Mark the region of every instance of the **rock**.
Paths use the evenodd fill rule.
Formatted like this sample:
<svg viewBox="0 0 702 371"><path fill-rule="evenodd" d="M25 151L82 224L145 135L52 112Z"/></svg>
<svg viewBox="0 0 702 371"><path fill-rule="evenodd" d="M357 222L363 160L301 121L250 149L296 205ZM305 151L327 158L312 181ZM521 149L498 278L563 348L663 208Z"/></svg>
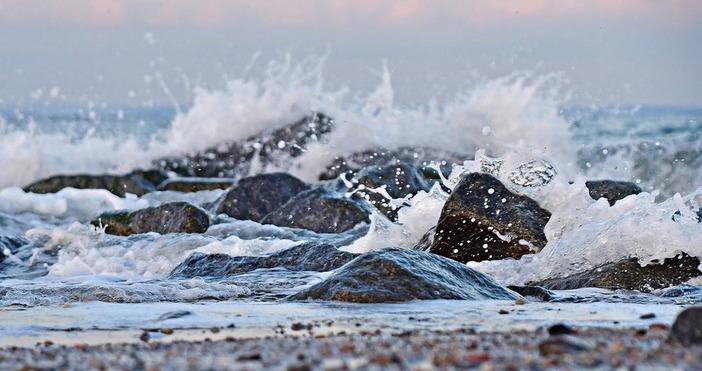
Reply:
<svg viewBox="0 0 702 371"><path fill-rule="evenodd" d="M224 143L194 155L182 158L165 158L156 162L155 166L160 169L174 172L182 176L191 177L223 177L236 178L252 173L252 166L264 167L271 165L281 168L286 167L290 159L297 157L304 153L308 145L322 140L323 136L331 132L334 126L332 119L321 113L314 113L291 124L272 131L260 133L245 140L237 142Z"/></svg>
<svg viewBox="0 0 702 371"><path fill-rule="evenodd" d="M555 355L576 354L584 351L588 351L594 348L593 344L569 335L557 335L555 336L551 336L547 339L539 343L539 349L542 356Z"/></svg>
<svg viewBox="0 0 702 371"><path fill-rule="evenodd" d="M510 192L499 180L490 175L482 173L471 173L462 178L445 203L437 225L432 245L429 251L464 263L471 261L496 260L507 258L519 259L522 255L540 251L547 242L543 229L551 216L550 212L541 208L537 202L525 196Z"/></svg>
<svg viewBox="0 0 702 371"><path fill-rule="evenodd" d="M630 195L635 195L641 193L642 189L634 183L625 181L603 180L597 180L595 181L586 181L586 187L588 188L589 194L592 199L597 200L603 197L608 200L610 206L615 204L618 201Z"/></svg>
<svg viewBox="0 0 702 371"><path fill-rule="evenodd" d="M689 307L685 309L678 315L673 324L669 334L669 341L679 343L686 346L695 345L702 345L702 307L699 306L695 307Z"/></svg>
<svg viewBox="0 0 702 371"><path fill-rule="evenodd" d="M273 173L269 174L262 174L240 179L237 183L216 201L211 210L217 214L223 213L240 220L251 220L259 222L268 214L280 208L294 196L308 188L307 184L295 177L286 173Z"/></svg>
<svg viewBox="0 0 702 371"><path fill-rule="evenodd" d="M451 164L456 163L463 163L463 161L471 159L470 156L460 154L440 149L436 149L427 147L402 147L393 150L386 148L379 148L366 150L346 156L336 157L333 162L325 170L319 177L320 180L329 180L337 178L341 174L347 174L347 178L350 178L362 169L373 167L382 167L396 165L403 163L413 165L420 169L424 174L427 179L439 179L439 176L435 169L427 167L432 161L443 164L440 167L444 176L448 176L451 171Z"/></svg>
<svg viewBox="0 0 702 371"><path fill-rule="evenodd" d="M206 178L171 178L158 185L157 189L161 191L173 191L187 193L192 192L226 189L230 187L235 183L234 179Z"/></svg>
<svg viewBox="0 0 702 371"><path fill-rule="evenodd" d="M554 293L541 287L535 286L512 286L507 286L507 288L525 297L529 297L538 298L539 300L547 302L553 300L556 296Z"/></svg>
<svg viewBox="0 0 702 371"><path fill-rule="evenodd" d="M99 227L104 225L106 233L124 236L152 232L163 234L170 233L204 233L209 227L211 222L210 216L205 210L185 202L172 202L155 207L151 207L134 211L125 210L105 212L92 220L91 224Z"/></svg>
<svg viewBox="0 0 702 371"><path fill-rule="evenodd" d="M15 255L21 247L30 243L30 241L23 237L15 236L17 237L7 236L0 236L0 263L9 255L7 253Z"/></svg>
<svg viewBox="0 0 702 371"><path fill-rule="evenodd" d="M512 300L520 298L519 295L499 285L489 277L455 261L432 254L416 250L399 248L386 248L369 252L361 255L342 267L325 280L291 296L289 300L325 300L364 303L398 302L403 301L441 299L474 300Z"/></svg>
<svg viewBox="0 0 702 371"><path fill-rule="evenodd" d="M175 268L170 275L171 278L181 278L204 277L222 278L263 268L283 268L293 271L314 271L325 272L338 268L355 258L357 254L341 251L331 244L320 244L308 242L262 257L241 256L235 257L223 254L206 254L195 252Z"/></svg>
<svg viewBox="0 0 702 371"><path fill-rule="evenodd" d="M24 188L24 192L43 193L55 193L64 188L70 187L80 189L105 189L120 197L124 197L128 193L134 194L140 196L155 190L155 185L143 177L146 176L153 180L158 180L162 178L154 174L157 173L166 176L159 172L136 171L125 175L58 175L37 181Z"/></svg>
<svg viewBox="0 0 702 371"><path fill-rule="evenodd" d="M277 210L267 215L262 219L260 223L287 227L305 229L320 233L340 233L346 231L363 222L370 223L370 212L359 203L323 188L314 188L298 194Z"/></svg>
<svg viewBox="0 0 702 371"><path fill-rule="evenodd" d="M353 188L348 190L350 192L354 190L355 194L367 200L377 209L392 220L397 220L397 211L402 204L398 205L390 202L395 199L400 200L408 196L412 196L421 191L428 191L431 187L417 166L406 163L399 163L380 166L373 166L365 168L359 171L350 181L354 184Z"/></svg>
<svg viewBox="0 0 702 371"><path fill-rule="evenodd" d="M554 290L566 290L587 287L595 287L613 289L623 289L647 292L680 284L694 277L702 275L698 268L700 264L699 259L683 253L677 257L665 259L662 264L651 264L641 267L637 259L630 259L604 265L589 271L561 278L553 278L534 283L535 285Z"/></svg>

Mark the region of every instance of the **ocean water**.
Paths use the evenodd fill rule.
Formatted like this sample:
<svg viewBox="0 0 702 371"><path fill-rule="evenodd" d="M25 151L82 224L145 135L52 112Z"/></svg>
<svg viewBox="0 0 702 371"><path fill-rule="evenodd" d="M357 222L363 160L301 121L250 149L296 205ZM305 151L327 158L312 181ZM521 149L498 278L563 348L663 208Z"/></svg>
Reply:
<svg viewBox="0 0 702 371"><path fill-rule="evenodd" d="M330 272L257 271L226 280L168 279L169 272L194 252L260 256L308 241L349 241L341 249L357 253L390 246L412 248L436 222L447 195L439 186L417 194L400 210L396 224L374 214L369 224L354 229L349 236L331 236L244 221L215 225L203 234L147 234L124 237L107 235L87 222L100 211L123 209L138 209L180 199L197 204L214 201L224 191L206 191L190 194L166 192L118 197L105 190L65 189L54 194L32 194L20 189L33 181L56 174L120 174L149 166L159 158L184 156L294 122L310 112L322 112L334 119L336 127L326 139L310 145L302 156L263 166L252 166L251 174L283 170L312 183L335 157L373 148L427 147L458 154L464 159L443 182L450 187L466 172L479 170L486 162L502 162L498 176L513 191L528 195L553 214L545 230L549 242L541 252L518 259L468 264L505 285L520 285L535 280L563 276L634 256L646 265L684 252L702 259L702 226L697 219L702 200L702 107L630 106L585 107L570 105L568 91L559 74L522 72L482 82L441 98L410 105L395 102L391 73L385 69L374 89L363 93L325 85L320 63L272 62L265 77L234 79L222 89L196 89L194 102L188 107L142 107L95 104L72 105L43 102L1 107L0 114L0 237L23 238L27 245L15 252L6 249L0 267L0 316L16 323L0 329L1 344L17 341L29 344L52 337L72 341L71 329L91 330L93 338L137 340L139 331L166 325L191 331L234 324L229 330L241 336L266 336L292 321L336 319L335 330L351 331L359 318L373 318L375 329L402 317L395 330L404 331L417 325L413 319L426 317L429 329L459 327L466 317L492 317L498 307L515 305L507 302L449 303L443 301L386 305L350 305L334 303L281 303L276 300L324 279ZM558 293L564 297L577 297L578 304L535 304L526 305L517 316L484 322L478 330L498 330L506 327L538 327L558 320L585 325L642 325L638 316L624 317L620 314L656 310L661 321L671 320L682 305L702 302L702 279L693 279L680 296L588 290ZM590 200L584 181L599 179L629 180L640 185L644 192L610 205L604 200ZM509 180L512 173L525 163L547 164L555 173L550 183L524 188ZM578 305L588 305L589 318Z"/></svg>

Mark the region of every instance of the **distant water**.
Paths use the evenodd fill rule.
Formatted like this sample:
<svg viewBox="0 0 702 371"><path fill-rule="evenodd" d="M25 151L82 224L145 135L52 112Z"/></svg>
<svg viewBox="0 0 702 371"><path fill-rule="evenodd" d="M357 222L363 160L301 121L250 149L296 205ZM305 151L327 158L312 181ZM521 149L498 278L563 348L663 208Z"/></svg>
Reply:
<svg viewBox="0 0 702 371"><path fill-rule="evenodd" d="M242 221L212 227L205 235L144 235L121 237L107 235L86 224L96 212L113 209L137 209L178 199L200 204L215 200L223 191L182 194L167 192L121 198L104 191L67 189L55 194L40 195L22 192L21 187L49 175L84 173L124 173L149 166L157 158L188 155L227 142L243 139L295 121L311 111L323 112L334 119L337 127L326 141L312 145L286 169L264 168L260 172L284 170L312 183L334 157L372 148L433 147L465 155L465 162L455 166L449 185L463 172L478 169L480 159L498 159L504 163L499 178L515 190L533 198L554 215L545 229L549 242L541 253L514 260L469 264L504 284L517 284L581 271L632 256L645 263L685 253L702 258L702 224L698 224L696 212L702 203L702 108L633 106L572 108L562 97L567 95L558 75L516 74L485 82L443 100L410 106L395 104L390 72L386 71L375 90L353 95L343 88L327 89L316 67L281 64L266 79L233 79L224 90L198 90L190 107L124 107L109 105L61 105L36 102L30 105L4 106L0 111L0 236L26 239L28 245L0 262L0 308L37 308L89 301L108 303L194 303L213 300L264 301L282 297L323 279L328 273L257 272L222 281L166 279L171 270L193 252L262 255L311 240L326 241L331 237ZM357 252L391 246L412 247L436 221L447 195L439 188L417 194L400 213L396 224L374 215L371 224L351 232L361 236L342 249ZM614 205L589 199L584 182L593 179L632 180L646 191ZM556 171L556 178L545 187L521 188L506 181L510 171L530 160L547 161ZM634 295L629 303L661 303L659 296ZM102 327L118 326L105 315ZM103 304L108 313L116 307Z"/></svg>

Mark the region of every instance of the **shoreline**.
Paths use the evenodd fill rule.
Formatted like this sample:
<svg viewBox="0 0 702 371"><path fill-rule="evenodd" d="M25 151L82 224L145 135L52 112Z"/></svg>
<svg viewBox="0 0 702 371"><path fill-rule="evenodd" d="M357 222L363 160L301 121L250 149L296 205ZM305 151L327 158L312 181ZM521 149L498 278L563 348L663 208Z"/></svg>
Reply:
<svg viewBox="0 0 702 371"><path fill-rule="evenodd" d="M296 370L365 369L369 368L429 370L438 368L513 369L564 369L638 367L692 369L702 364L702 346L686 347L666 341L669 331L667 325L653 324L646 328L573 328L574 334L550 334L547 330L477 333L469 329L446 331L433 331L419 330L396 334L381 331L324 335L309 334L273 336L243 339L229 337L223 340L185 341L163 342L149 339L136 343L116 343L96 345L77 344L72 346L44 343L31 347L0 347L0 365L5 369L131 369L135 370L198 369L269 369Z"/></svg>

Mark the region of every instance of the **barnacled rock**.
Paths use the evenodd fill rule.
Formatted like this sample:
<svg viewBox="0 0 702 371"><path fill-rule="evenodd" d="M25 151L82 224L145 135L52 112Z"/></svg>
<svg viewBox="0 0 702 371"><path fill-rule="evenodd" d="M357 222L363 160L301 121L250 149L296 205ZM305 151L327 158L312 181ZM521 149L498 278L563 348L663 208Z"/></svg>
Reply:
<svg viewBox="0 0 702 371"><path fill-rule="evenodd" d="M128 193L134 194L140 196L155 190L155 185L146 178L159 182L166 178L166 175L159 171L137 171L124 175L89 175L85 174L73 175L58 175L37 181L23 188L25 192L42 193L55 193L64 188L70 187L80 189L105 189L118 196L123 197Z"/></svg>
<svg viewBox="0 0 702 371"><path fill-rule="evenodd" d="M166 158L160 160L154 165L161 169L174 172L182 176L193 177L220 177L237 178L250 173L253 165L265 167L273 164L279 168L284 168L292 158L298 157L305 152L308 145L322 140L323 136L331 132L334 126L333 120L322 113L314 113L291 124L278 129L257 134L243 141L224 143L194 155L182 158Z"/></svg>
<svg viewBox="0 0 702 371"><path fill-rule="evenodd" d="M550 212L541 208L537 202L525 196L513 193L506 188L500 181L491 175L480 173L471 173L462 178L445 203L436 228L433 242L429 251L464 263L471 261L496 260L507 258L519 259L522 255L539 251L547 244L544 228L551 216Z"/></svg>
<svg viewBox="0 0 702 371"><path fill-rule="evenodd" d="M350 199L324 188L314 188L298 194L277 210L267 215L260 222L264 224L273 224L278 226L305 229L320 233L338 233L346 231L363 222L370 223L369 210L358 202Z"/></svg>
<svg viewBox="0 0 702 371"><path fill-rule="evenodd" d="M240 179L239 181L215 202L211 210L217 214L223 213L240 220L251 220L260 222L266 215L280 208L294 196L308 188L307 184L292 175L285 173L273 173L269 174L262 174Z"/></svg>
<svg viewBox="0 0 702 371"><path fill-rule="evenodd" d="M607 199L610 205L614 205L618 201L630 195L635 195L641 193L642 189L634 183L625 181L603 180L597 180L593 181L587 181L586 186L588 189L590 197L595 200L602 198Z"/></svg>
<svg viewBox="0 0 702 371"><path fill-rule="evenodd" d="M514 300L522 297L517 294L501 286L489 277L455 261L432 254L416 250L399 248L386 248L362 254L341 268L325 280L291 296L290 300L324 300L366 303L396 302L415 300L447 299L468 300L487 300L491 299Z"/></svg>
<svg viewBox="0 0 702 371"><path fill-rule="evenodd" d="M625 289L646 292L669 287L683 283L702 274L698 268L700 264L700 259L683 253L673 258L664 259L663 264L649 264L642 267L635 258L613 263L609 263L589 271L561 278L553 278L534 283L535 285L554 290L566 290L587 287L596 287L612 289Z"/></svg>
<svg viewBox="0 0 702 371"><path fill-rule="evenodd" d="M357 256L357 254L341 251L331 244L320 244L308 242L263 257L241 256L236 257L223 254L213 254L193 253L183 262L176 267L170 275L171 278L181 278L204 277L222 278L259 269L270 268L283 268L293 271L313 271L326 272L342 266Z"/></svg>
<svg viewBox="0 0 702 371"><path fill-rule="evenodd" d="M170 233L204 233L211 224L210 216L205 210L185 202L172 202L155 207L151 207L134 211L124 210L104 212L92 220L91 224L100 227L105 227L105 233L124 236L152 232L163 234Z"/></svg>

